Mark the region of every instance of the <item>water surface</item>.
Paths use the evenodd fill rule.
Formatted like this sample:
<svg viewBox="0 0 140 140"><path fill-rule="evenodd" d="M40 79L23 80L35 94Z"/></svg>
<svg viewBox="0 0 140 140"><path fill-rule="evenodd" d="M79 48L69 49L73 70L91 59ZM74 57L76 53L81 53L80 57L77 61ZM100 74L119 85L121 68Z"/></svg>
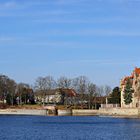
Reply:
<svg viewBox="0 0 140 140"><path fill-rule="evenodd" d="M88 117L76 116L58 117L36 116L0 116L0 140L140 140L140 120L138 119L121 119L102 117L98 117L90 116Z"/></svg>

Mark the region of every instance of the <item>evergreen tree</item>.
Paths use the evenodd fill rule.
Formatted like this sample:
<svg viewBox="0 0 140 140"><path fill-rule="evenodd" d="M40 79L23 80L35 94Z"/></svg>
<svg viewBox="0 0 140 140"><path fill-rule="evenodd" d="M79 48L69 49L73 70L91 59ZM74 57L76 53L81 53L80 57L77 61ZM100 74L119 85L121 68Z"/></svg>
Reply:
<svg viewBox="0 0 140 140"><path fill-rule="evenodd" d="M130 104L132 101L132 93L135 91L132 89L132 85L129 79L126 84L126 86L124 90L124 101L126 105Z"/></svg>
<svg viewBox="0 0 140 140"><path fill-rule="evenodd" d="M109 103L114 104L120 104L121 96L120 88L119 87L115 87L112 92L109 99Z"/></svg>

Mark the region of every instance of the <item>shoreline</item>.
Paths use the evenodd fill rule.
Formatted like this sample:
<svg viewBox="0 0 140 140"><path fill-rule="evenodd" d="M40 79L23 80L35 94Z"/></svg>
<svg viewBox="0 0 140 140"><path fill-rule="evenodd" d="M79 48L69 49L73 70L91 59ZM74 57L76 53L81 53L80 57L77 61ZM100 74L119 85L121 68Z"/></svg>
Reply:
<svg viewBox="0 0 140 140"><path fill-rule="evenodd" d="M46 110L42 109L0 109L0 115L35 115L42 116L46 116L47 114Z"/></svg>
<svg viewBox="0 0 140 140"><path fill-rule="evenodd" d="M47 110L43 109L0 109L0 115L23 115L38 116L84 116L82 117L87 116L93 116L104 117L119 118L134 119L140 119L140 116L138 115L131 115L127 114L129 115L118 114L102 113L101 114L100 110L72 110L72 114L70 115L49 115L47 114Z"/></svg>

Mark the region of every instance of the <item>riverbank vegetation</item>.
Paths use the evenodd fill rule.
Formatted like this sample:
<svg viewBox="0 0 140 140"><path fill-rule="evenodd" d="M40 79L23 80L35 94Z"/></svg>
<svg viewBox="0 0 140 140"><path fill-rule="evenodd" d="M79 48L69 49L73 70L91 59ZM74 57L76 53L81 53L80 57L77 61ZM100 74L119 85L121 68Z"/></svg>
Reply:
<svg viewBox="0 0 140 140"><path fill-rule="evenodd" d="M115 103L119 103L119 98L118 101L113 101L114 99L114 95L112 91L110 86L107 85L103 86L98 86L90 81L86 76L81 76L74 78L68 78L63 76L59 78L56 80L51 76L42 77L38 77L34 83L33 87L26 83L18 83L14 80L5 75L0 75L0 108L9 107L19 107L25 108L30 106L31 107L39 107L43 105L45 105L45 98L50 90L59 89L73 89L77 92L76 98L72 97L73 103L70 105L78 108L82 107L85 108L85 107L90 109L92 108L96 108L98 101L102 102L106 101L101 97L105 97L109 96L111 97L108 101ZM115 92L115 97L117 93L118 96L119 94L119 87L117 92L117 89ZM66 104L63 105L71 106L66 103ZM79 100L77 101L77 103L75 99Z"/></svg>

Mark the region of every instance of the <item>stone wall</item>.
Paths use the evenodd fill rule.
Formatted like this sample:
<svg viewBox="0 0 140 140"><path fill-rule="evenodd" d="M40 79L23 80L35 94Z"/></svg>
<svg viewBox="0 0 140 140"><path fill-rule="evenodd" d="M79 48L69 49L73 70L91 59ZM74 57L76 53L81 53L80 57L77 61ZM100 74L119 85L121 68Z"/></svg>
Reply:
<svg viewBox="0 0 140 140"><path fill-rule="evenodd" d="M130 118L133 117L140 117L140 109L136 108L101 108L98 110L87 110L83 109L85 110L80 109L82 110L77 109L79 110L73 109L72 111L72 115L79 115L86 116L91 115L96 116L94 115L104 116L102 115L109 116L115 116L130 117ZM4 110L0 110L0 115L42 115L40 116L45 115L45 116L47 115L47 111L46 110L26 109L25 110L21 109L6 109ZM71 111L67 110L59 110L59 115L64 115L66 114L71 115Z"/></svg>
<svg viewBox="0 0 140 140"><path fill-rule="evenodd" d="M98 110L72 110L72 114L75 115L95 115L104 116L102 115L109 116L121 116L134 117L132 116L139 117L140 115L140 110L136 108L123 108L125 109L121 108L101 108Z"/></svg>
<svg viewBox="0 0 140 140"><path fill-rule="evenodd" d="M116 116L139 116L139 109L135 108L100 108L99 110L99 114L102 115L108 115L113 116L111 115Z"/></svg>
<svg viewBox="0 0 140 140"><path fill-rule="evenodd" d="M62 110L58 110L58 116L68 116L72 115L72 110L70 109L64 109Z"/></svg>
<svg viewBox="0 0 140 140"><path fill-rule="evenodd" d="M2 110L1 108L0 113L0 115L46 115L47 111L46 113L46 110L42 110L32 109L6 109Z"/></svg>
<svg viewBox="0 0 140 140"><path fill-rule="evenodd" d="M95 110L81 109L73 109L72 112L73 115L86 115L84 116L89 115L98 115L99 114L99 110Z"/></svg>

